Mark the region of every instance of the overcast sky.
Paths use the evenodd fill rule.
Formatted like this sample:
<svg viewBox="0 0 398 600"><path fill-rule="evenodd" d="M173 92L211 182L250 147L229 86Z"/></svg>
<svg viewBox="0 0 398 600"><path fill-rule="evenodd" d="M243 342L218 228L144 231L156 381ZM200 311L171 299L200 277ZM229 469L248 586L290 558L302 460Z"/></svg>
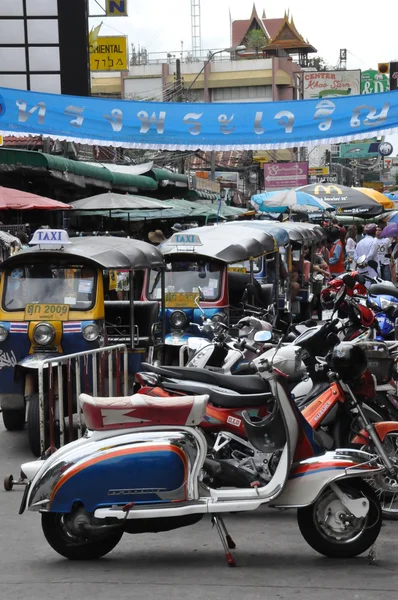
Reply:
<svg viewBox="0 0 398 600"><path fill-rule="evenodd" d="M260 18L264 9L268 18L283 17L284 10L290 10L298 30L314 46L330 65L335 66L338 61L340 48L346 48L348 52L348 69L359 68L363 70L377 67L377 62L388 62L398 58L397 30L398 26L398 0L330 0L326 2L319 0L258 0L256 5ZM129 43L144 46L150 52L180 51L183 40L185 50L191 50L191 27L190 12L191 0L129 0L129 18L107 18L101 31L101 35L124 34L128 35ZM202 32L202 49L218 49L230 46L230 12L233 20L249 18L253 4L252 0L201 0ZM95 0L90 0L91 15L101 12ZM393 138L396 153L398 149L398 135ZM97 25L101 19L90 19L90 25ZM104 0L97 0L99 4L104 5Z"/></svg>

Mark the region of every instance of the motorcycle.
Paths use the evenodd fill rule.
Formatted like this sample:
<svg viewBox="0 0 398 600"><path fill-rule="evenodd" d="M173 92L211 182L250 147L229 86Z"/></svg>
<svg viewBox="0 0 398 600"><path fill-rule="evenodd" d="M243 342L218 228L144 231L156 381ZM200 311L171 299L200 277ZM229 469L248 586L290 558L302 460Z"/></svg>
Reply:
<svg viewBox="0 0 398 600"><path fill-rule="evenodd" d="M245 488L217 489L203 482L203 474L209 468L207 439L200 426L206 414L209 395L161 399L137 395L126 398L94 398L83 394L80 398L88 430L84 437L61 448L45 460L22 465L22 473L30 480L25 490L20 513L27 509L41 513L43 534L55 551L69 559L94 559L106 555L117 545L124 533L138 533L168 531L198 523L206 513L210 515L222 541L228 565L237 565L230 549L236 547L226 529L223 519L224 513L252 511L266 504L274 508L297 508L298 527L307 543L318 552L326 556L346 558L362 554L375 543L381 528L380 504L375 493L364 479L385 472L375 457L367 452L345 449L322 453L314 438L313 433L287 392L284 382L300 368L300 349L290 346L269 350L252 362L258 377L269 385L273 400L266 417L255 421L247 410L242 412L242 420L248 441L257 452L273 455L271 478L267 482L255 481Z"/></svg>

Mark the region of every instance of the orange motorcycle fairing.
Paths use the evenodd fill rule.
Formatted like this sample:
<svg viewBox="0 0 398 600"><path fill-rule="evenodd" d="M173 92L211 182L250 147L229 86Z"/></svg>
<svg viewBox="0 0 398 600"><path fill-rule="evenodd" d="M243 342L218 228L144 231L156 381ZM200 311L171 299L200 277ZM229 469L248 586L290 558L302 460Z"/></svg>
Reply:
<svg viewBox="0 0 398 600"><path fill-rule="evenodd" d="M391 421L382 422L374 423L374 427L379 438L381 442L384 442L385 437L390 433L398 433L398 422ZM370 437L368 432L363 428L351 441L352 444L362 445L366 444Z"/></svg>
<svg viewBox="0 0 398 600"><path fill-rule="evenodd" d="M345 399L343 391L338 384L332 383L328 389L302 411L302 414L313 429L317 429L324 418L330 412L337 402L344 403Z"/></svg>

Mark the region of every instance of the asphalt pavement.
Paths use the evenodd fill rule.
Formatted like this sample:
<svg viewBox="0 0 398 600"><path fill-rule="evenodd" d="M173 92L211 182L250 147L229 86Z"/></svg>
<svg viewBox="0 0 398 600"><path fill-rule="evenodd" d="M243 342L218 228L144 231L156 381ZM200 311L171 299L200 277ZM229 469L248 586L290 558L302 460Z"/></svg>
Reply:
<svg viewBox="0 0 398 600"><path fill-rule="evenodd" d="M234 552L238 565L236 569L227 568L219 538L207 518L193 527L155 535L124 536L121 542L111 554L96 562L80 563L70 562L58 556L47 544L41 531L40 517L33 513L17 514L23 493L20 487L10 492L0 491L0 516L2 549L0 555L0 600L239 600L396 600L398 585L398 522L385 522L376 547L376 564L372 565L366 555L349 561L342 561L323 558L311 549L302 538L299 532L294 511L278 512L266 508L254 513L227 516L226 523L238 547ZM32 459L26 444L26 432L8 433L0 423L0 463L2 476L11 473L18 475L21 462Z"/></svg>

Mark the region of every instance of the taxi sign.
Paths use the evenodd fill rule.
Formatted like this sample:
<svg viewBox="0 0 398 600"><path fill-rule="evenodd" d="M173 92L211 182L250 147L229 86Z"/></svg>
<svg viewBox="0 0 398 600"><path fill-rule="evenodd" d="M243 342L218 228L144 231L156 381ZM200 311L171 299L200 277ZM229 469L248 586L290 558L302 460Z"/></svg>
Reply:
<svg viewBox="0 0 398 600"><path fill-rule="evenodd" d="M175 233L170 239L167 243L168 245L181 246L187 246L192 247L197 246L201 246L203 245L198 235L191 234L185 233Z"/></svg>
<svg viewBox="0 0 398 600"><path fill-rule="evenodd" d="M38 246L42 248L51 249L60 249L66 245L70 245L72 243L69 238L68 234L65 230L57 229L38 229L34 234L32 239L29 243L29 245L34 246Z"/></svg>

